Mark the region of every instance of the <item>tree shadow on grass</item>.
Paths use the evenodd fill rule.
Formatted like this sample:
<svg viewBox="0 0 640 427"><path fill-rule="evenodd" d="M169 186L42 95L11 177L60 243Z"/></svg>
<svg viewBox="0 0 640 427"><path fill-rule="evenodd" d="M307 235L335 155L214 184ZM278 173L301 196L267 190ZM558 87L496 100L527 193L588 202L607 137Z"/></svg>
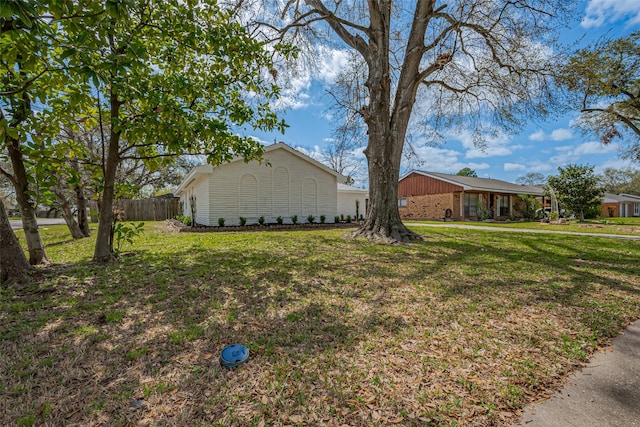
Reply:
<svg viewBox="0 0 640 427"><path fill-rule="evenodd" d="M322 267L303 258L288 259L273 257L260 251L227 248L222 250L205 250L188 254L172 253L170 257L143 250L117 264L105 267L91 265L85 270L69 265L68 275L61 275L56 282L57 291L47 301L33 302L21 307L37 313L31 321L22 318L21 338L11 335L19 345L3 345L8 359L3 360L8 372L17 372L4 382L12 394L4 403L5 422L15 423L18 415L36 414L41 405L57 396L48 423L84 424L104 416L109 424L139 419L149 414L143 411L131 412L128 407L131 400L160 395L168 391L158 389L179 387L195 396L201 381L189 374L189 369L206 369L210 392L216 394L224 385L217 362L217 356L224 345L239 342L248 346L252 354L252 363L276 364L282 358L304 364L324 353L347 352L360 340L372 333L395 333L407 326L402 318L382 312L355 313L357 306L336 298L332 284L314 276ZM19 366L34 366L31 372L38 377L46 373L51 384L58 384L42 394L38 380L24 383ZM180 421L168 414L155 416L169 424ZM7 338L10 325L4 324L2 334ZM43 362L58 369L42 368ZM38 313L47 306L47 313ZM80 388L73 393L73 384Z"/></svg>
<svg viewBox="0 0 640 427"><path fill-rule="evenodd" d="M378 246L325 234L281 233L258 238L250 234L233 237L230 242L206 248L189 237L181 238L186 250L138 250L115 265L68 265L49 286L57 288L45 298L28 300L16 297L2 326L2 368L7 373L2 423L15 424L17 414L38 414L43 404L53 402L48 422L55 424L123 423L148 419L155 423L172 425L223 418L231 408L251 404L268 419L277 419L273 407L290 405L282 411L305 407L303 396L296 400L289 393L297 388L295 381L340 395L340 388L332 389L316 370L337 371L340 376L349 371L350 356L381 336L401 338L417 326L406 319L409 313L420 311L421 328L429 331L429 322L442 333L457 334L456 325L480 315L498 321L506 309L529 307L567 312L593 329L605 328L601 316L608 316L614 327L622 324L632 310L612 310L605 296L592 294L598 286L608 288L611 298L638 298L636 249L625 252L623 244L614 243L615 261L598 252L594 240L584 247L584 239L525 236L490 236L475 232L431 234L427 241L402 247ZM250 347L251 362L242 370L226 372L218 364L218 354L225 345L238 342ZM128 408L132 399L143 399L147 405L137 412ZM254 402L260 394L276 401ZM438 306L429 305L435 299L442 303ZM620 266L633 266L622 273Z"/></svg>

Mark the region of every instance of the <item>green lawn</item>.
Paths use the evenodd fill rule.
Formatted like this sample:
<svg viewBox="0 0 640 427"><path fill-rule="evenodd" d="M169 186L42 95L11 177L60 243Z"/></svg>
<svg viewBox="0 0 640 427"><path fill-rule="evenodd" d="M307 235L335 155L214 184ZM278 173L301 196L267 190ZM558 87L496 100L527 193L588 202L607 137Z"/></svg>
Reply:
<svg viewBox="0 0 640 427"><path fill-rule="evenodd" d="M598 220L588 220L583 223L573 220L569 221L565 224L555 224L543 223L538 221L508 222L496 221L498 222L485 222L473 221L457 222L427 221L404 221L409 225L419 223L439 224L480 226L513 228L539 230L563 231L589 233L629 235L640 235L640 217L635 217L631 218L610 218Z"/></svg>
<svg viewBox="0 0 640 427"><path fill-rule="evenodd" d="M343 238L346 229L231 233L178 233L167 231L163 223L149 223L134 245L125 246L121 263L106 266L91 264L92 240L72 241L62 225L42 230L53 265L37 270L38 285L26 292L2 291L0 302L0 425L193 425L197 426L332 425L400 425L404 426L509 425L528 401L546 397L568 375L631 321L640 317L640 242L606 238L523 233L506 235L479 230L414 228L425 235L425 242L404 246L381 246ZM231 343L244 343L251 351L249 364L233 371L222 370L218 362L219 350ZM140 409L129 408L133 399L145 401Z"/></svg>

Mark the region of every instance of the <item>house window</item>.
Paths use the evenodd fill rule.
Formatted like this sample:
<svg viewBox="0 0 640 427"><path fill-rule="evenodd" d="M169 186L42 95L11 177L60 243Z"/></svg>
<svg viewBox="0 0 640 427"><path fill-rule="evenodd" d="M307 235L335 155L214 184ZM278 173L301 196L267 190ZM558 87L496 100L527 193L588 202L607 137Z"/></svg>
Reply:
<svg viewBox="0 0 640 427"><path fill-rule="evenodd" d="M638 217L636 216L640 216L640 203L634 203L634 211L633 216Z"/></svg>
<svg viewBox="0 0 640 427"><path fill-rule="evenodd" d="M464 204L465 208L465 216L470 217L477 216L478 198L478 194L473 194L465 193L465 200Z"/></svg>
<svg viewBox="0 0 640 427"><path fill-rule="evenodd" d="M399 198L398 201L398 207L406 207L407 205L407 199L405 198Z"/></svg>
<svg viewBox="0 0 640 427"><path fill-rule="evenodd" d="M504 196L504 195L498 197L498 215L501 216L508 216L509 214L509 196Z"/></svg>

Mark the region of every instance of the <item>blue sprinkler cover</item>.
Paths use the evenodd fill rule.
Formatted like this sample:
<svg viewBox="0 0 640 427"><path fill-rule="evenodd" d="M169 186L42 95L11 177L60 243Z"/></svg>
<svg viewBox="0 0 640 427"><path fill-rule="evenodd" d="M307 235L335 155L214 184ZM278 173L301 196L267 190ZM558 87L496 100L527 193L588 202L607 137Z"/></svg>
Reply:
<svg viewBox="0 0 640 427"><path fill-rule="evenodd" d="M222 351L220 357L220 364L224 367L235 368L247 362L249 355L249 351L245 346L238 344L233 344L225 347Z"/></svg>

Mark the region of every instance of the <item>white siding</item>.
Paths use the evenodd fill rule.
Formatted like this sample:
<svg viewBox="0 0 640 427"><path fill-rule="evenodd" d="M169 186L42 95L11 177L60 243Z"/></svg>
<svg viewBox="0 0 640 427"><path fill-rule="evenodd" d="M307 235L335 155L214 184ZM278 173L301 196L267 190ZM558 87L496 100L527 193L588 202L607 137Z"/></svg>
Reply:
<svg viewBox="0 0 640 427"><path fill-rule="evenodd" d="M284 149L277 149L266 153L265 158L272 165L260 164L254 161L247 163L240 161L215 167L208 179L208 191L210 208L208 212L208 225L217 225L218 218L225 218L225 225L238 225L240 216L247 218L247 224L257 223L260 216L264 216L267 223L275 223L278 216L282 216L286 224L291 222L291 215L298 215L298 223L304 223L309 214L313 214L318 222L320 215L325 215L327 222L331 222L337 213L337 180L336 176L293 154Z"/></svg>
<svg viewBox="0 0 640 427"><path fill-rule="evenodd" d="M366 193L346 192L338 191L337 198L337 215L344 215L345 219L348 214L355 219L356 217L356 200L359 201L358 215L362 215L364 217L366 214L365 210L366 208L366 200L367 196Z"/></svg>
<svg viewBox="0 0 640 427"><path fill-rule="evenodd" d="M290 189L289 170L283 166L278 166L274 168L273 175L273 189L272 193L273 197L273 215L276 216L289 217L290 213Z"/></svg>
<svg viewBox="0 0 640 427"><path fill-rule="evenodd" d="M196 224L205 225L212 225L209 220L209 197L208 192L209 182L205 178L194 183L188 193L189 195L189 199L193 196L195 197L196 213L194 220ZM187 215L191 216L191 210L190 206Z"/></svg>
<svg viewBox="0 0 640 427"><path fill-rule="evenodd" d="M315 179L311 178L305 178L303 182L302 193L303 204L302 208L302 212L304 212L303 217L305 218L310 215L317 217L318 215L318 187Z"/></svg>
<svg viewBox="0 0 640 427"><path fill-rule="evenodd" d="M241 177L239 187L239 212L243 212L243 216L248 217L256 220L258 216L258 182L256 177L251 174L246 174Z"/></svg>

